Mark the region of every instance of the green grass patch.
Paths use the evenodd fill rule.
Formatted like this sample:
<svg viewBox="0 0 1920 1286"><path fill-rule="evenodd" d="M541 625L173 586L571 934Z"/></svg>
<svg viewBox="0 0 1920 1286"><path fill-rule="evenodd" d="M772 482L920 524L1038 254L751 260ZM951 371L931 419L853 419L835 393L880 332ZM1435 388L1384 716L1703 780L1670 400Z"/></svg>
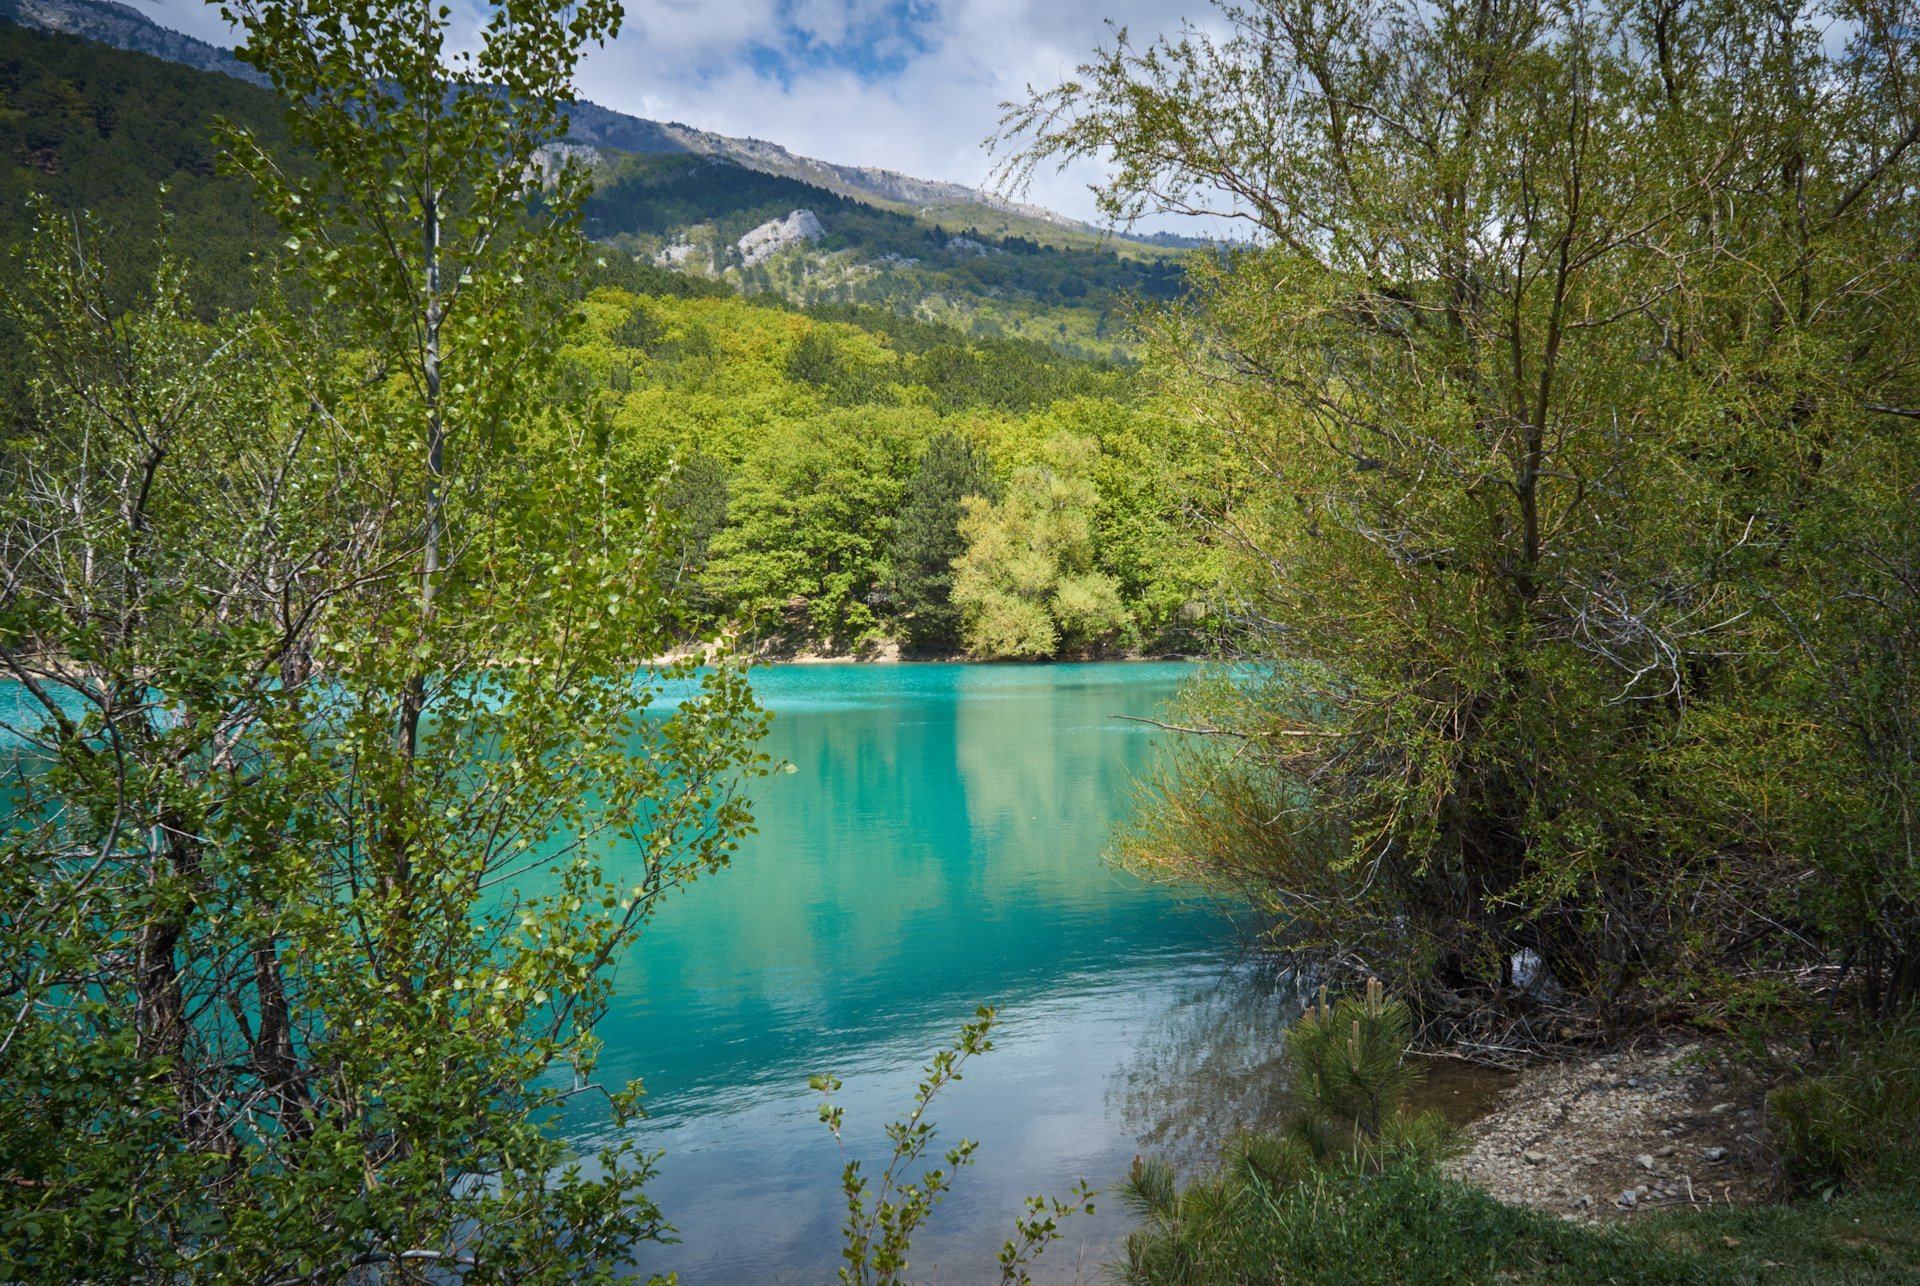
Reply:
<svg viewBox="0 0 1920 1286"><path fill-rule="evenodd" d="M1662 1213L1622 1226L1581 1225L1541 1212L1503 1205L1482 1192L1407 1161L1370 1174L1359 1168L1321 1170L1302 1182L1265 1183L1256 1177L1235 1185L1230 1201L1193 1222L1161 1230L1146 1243L1137 1242L1123 1276L1129 1282L1185 1286L1273 1282L1434 1284L1468 1282L1609 1283L1887 1283L1920 1281L1920 1192L1892 1189L1791 1206Z"/></svg>
<svg viewBox="0 0 1920 1286"><path fill-rule="evenodd" d="M1920 1017L1909 1016L1865 1031L1848 1033L1822 1061L1817 1073L1781 1087L1769 1097L1787 1177L1800 1190L1822 1196L1849 1189L1920 1187Z"/></svg>
<svg viewBox="0 0 1920 1286"><path fill-rule="evenodd" d="M1828 1201L1812 1200L1785 1206L1738 1207L1661 1215L1633 1227L1633 1236L1708 1268L1700 1280L1778 1283L1837 1283L1920 1282L1920 1189L1893 1187L1855 1193Z"/></svg>

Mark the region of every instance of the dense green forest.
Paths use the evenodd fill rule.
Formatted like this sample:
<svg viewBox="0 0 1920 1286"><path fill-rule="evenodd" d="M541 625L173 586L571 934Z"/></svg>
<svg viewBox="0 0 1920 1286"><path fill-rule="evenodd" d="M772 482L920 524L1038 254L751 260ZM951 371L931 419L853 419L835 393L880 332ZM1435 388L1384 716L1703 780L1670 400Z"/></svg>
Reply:
<svg viewBox="0 0 1920 1286"><path fill-rule="evenodd" d="M220 149L212 129L221 118L243 125L284 147L286 136L281 106L271 93L237 80L0 21L0 239L16 247L28 225L27 196L42 193L61 211L89 210L118 238L117 270L137 276L151 271L155 252L152 235L163 186L179 244L192 250L198 287L208 309L230 307L248 299L250 257L271 242L272 223L241 178L220 175Z"/></svg>
<svg viewBox="0 0 1920 1286"><path fill-rule="evenodd" d="M864 652L891 638L925 650L1011 657L1204 647L1219 567L1190 517L1201 474L1200 448L1137 396L1128 371L1086 364L1021 341L967 341L948 329L856 312L866 326L723 299L680 300L602 289L586 300L587 332L564 351L576 378L593 389L608 426L608 467L620 494L645 496L649 481L672 468L667 494L686 526L683 574L706 627L728 623L779 647ZM955 616L949 586L913 588L907 567L985 558L993 540L1017 539L995 562L1023 558L1018 610L1001 597L979 597ZM1078 534L1035 531L1019 500L1040 473L1071 489L1058 500ZM1075 613L1061 578L1095 588L1111 602L1096 621ZM963 446L978 485L947 487L946 443ZM1011 638L989 623L1012 609L1036 617L1030 630ZM968 536L962 536L962 499L990 495Z"/></svg>
<svg viewBox="0 0 1920 1286"><path fill-rule="evenodd" d="M255 255L272 241L273 224L241 179L220 176L213 126L225 118L285 144L283 113L271 93L229 78L0 21L0 244L17 251L31 226L28 197L42 193L59 212L90 211L115 249L102 259L121 290L151 274L157 260L156 230L164 206L174 242L189 262L198 305L208 314L250 302L256 285ZM10 408L24 401L25 346L12 318L0 319L0 371ZM0 268L0 280L18 285L18 267L11 254Z"/></svg>

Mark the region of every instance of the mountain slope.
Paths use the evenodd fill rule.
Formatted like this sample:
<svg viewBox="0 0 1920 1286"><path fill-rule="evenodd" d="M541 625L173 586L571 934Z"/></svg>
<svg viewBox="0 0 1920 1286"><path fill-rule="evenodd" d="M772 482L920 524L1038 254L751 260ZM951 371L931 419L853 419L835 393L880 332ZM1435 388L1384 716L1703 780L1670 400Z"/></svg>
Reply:
<svg viewBox="0 0 1920 1286"><path fill-rule="evenodd" d="M942 222L979 227L997 236L1022 236L1054 244L1082 247L1109 240L1133 254L1164 254L1170 248L1197 248L1205 243L1178 238L1109 237L1102 230L1037 206L1005 200L989 192L954 183L925 180L874 167L842 165L797 155L776 144L760 140L732 138L680 124L646 120L583 101L572 108L570 140L603 149L660 155L691 154L726 158L747 169L803 182L836 194ZM138 11L115 0L0 0L0 18L30 27L67 34L263 84L265 79L226 50L160 26Z"/></svg>
<svg viewBox="0 0 1920 1286"><path fill-rule="evenodd" d="M943 222L702 152L619 151L572 142L561 146L593 162L597 187L586 211L591 236L638 257L650 270L674 268L747 293L775 292L797 305L870 305L957 327L978 336L1016 335L1103 356L1117 352L1128 299L1168 299L1183 289L1183 274L1173 254L1054 235L1052 244L959 220ZM17 242L25 230L27 194L40 192L59 210L89 210L102 220L107 240L133 249L112 257L130 272L144 272L158 215L157 190L166 184L177 247L199 267L197 293L210 308L232 305L247 297L252 256L275 242L244 184L220 176L210 128L221 117L251 128L277 153L290 155L281 103L272 93L240 80L88 41L0 22L0 243ZM621 141L660 148L675 138L648 136L649 123L623 118ZM0 0L0 6L74 5L80 0ZM107 6L97 5L125 31L137 30ZM785 235L788 227L806 227L804 238ZM202 45L203 62L220 52Z"/></svg>
<svg viewBox="0 0 1920 1286"><path fill-rule="evenodd" d="M237 61L230 51L161 26L132 7L110 0L0 0L0 18L25 27L74 36L116 48L145 54L201 70L222 73L263 87L268 82L259 72Z"/></svg>
<svg viewBox="0 0 1920 1286"><path fill-rule="evenodd" d="M176 246L210 267L209 284L240 287L248 255L272 233L273 221L257 209L247 183L220 174L213 125L224 118L251 129L277 154L291 155L280 100L264 89L153 57L111 49L81 38L51 35L0 22L0 241L15 242L25 223L29 195L39 194L58 211L87 211L103 225L103 232L130 252L151 241L160 217L159 189L164 186Z"/></svg>
<svg viewBox="0 0 1920 1286"><path fill-rule="evenodd" d="M977 334L1014 333L1099 353L1111 353L1122 327L1117 324L1130 299L1170 300L1184 289L1183 271L1169 256L1124 256L1111 247L1062 248L1022 237L996 237L972 226L952 227L855 200L807 183L750 170L718 156L630 154L603 158L586 212L589 234L653 263L732 282L747 293L776 292L799 304L868 304L960 326ZM805 223L809 235L794 235L795 223Z"/></svg>

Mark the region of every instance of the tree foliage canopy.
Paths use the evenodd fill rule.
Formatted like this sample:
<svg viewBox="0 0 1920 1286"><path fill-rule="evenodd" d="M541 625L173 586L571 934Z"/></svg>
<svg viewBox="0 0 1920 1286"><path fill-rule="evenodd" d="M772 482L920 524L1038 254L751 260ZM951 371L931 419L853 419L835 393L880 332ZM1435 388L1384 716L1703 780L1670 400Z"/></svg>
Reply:
<svg viewBox="0 0 1920 1286"><path fill-rule="evenodd" d="M988 658L1042 658L1099 644L1128 623L1115 580L1097 569L1094 518L1098 494L1090 475L1098 449L1091 440L1063 432L1045 443L1040 460L1015 470L999 502L978 495L964 498L959 533L967 548L954 565L953 601L962 611L968 652Z"/></svg>
<svg viewBox="0 0 1920 1286"><path fill-rule="evenodd" d="M170 263L141 298L115 296L86 237L45 229L14 305L35 345L38 436L8 450L1 512L0 661L13 681L5 731L15 764L0 855L7 949L0 985L1 1262L6 1276L59 1277L81 1263L102 1278L576 1280L616 1275L632 1242L663 1230L641 1187L650 1167L623 1142L583 1164L545 1126L559 1102L590 1089L610 969L672 888L725 861L748 816L734 792L761 722L738 671L723 667L669 717L645 717L659 676L636 668L676 639L672 532L641 506L608 506L594 417L558 359L572 314L538 267L579 261L577 174L543 190L525 163L551 127L580 43L611 29L614 7L500 6L472 61L444 56L445 9L296 3L235 6L253 60L290 96L292 132L322 163L302 178L236 131L229 148L285 229L286 272L254 311L199 323ZM636 1112L637 1085L606 1090L619 1121ZM606 849L624 835L637 856L615 871Z"/></svg>
<svg viewBox="0 0 1920 1286"><path fill-rule="evenodd" d="M896 522L892 555L897 610L901 613L907 638L915 647L954 650L961 643L961 611L953 601L954 563L966 549L960 532L964 499L972 495L992 501L999 491L984 455L959 435L943 431L930 439L921 455Z"/></svg>
<svg viewBox="0 0 1920 1286"><path fill-rule="evenodd" d="M1144 866L1227 881L1270 903L1302 934L1375 960L1415 960L1451 982L1500 984L1512 953L1535 948L1594 998L1655 978L1683 993L1731 960L1843 959L1900 993L1920 983L1920 869L1915 866L1916 552L1920 491L1913 315L1920 96L1914 10L1903 2L1757 7L1662 0L1271 3L1222 7L1220 27L1138 45L1123 31L1069 82L1012 109L1013 172L1048 159L1111 154L1119 167L1101 199L1122 220L1152 209L1217 213L1250 226L1254 240L1226 260L1198 263L1199 298L1161 313L1151 336L1164 379L1239 461L1244 492L1224 522L1239 547L1240 647L1260 665L1196 698L1196 716L1220 734L1188 744L1131 851Z"/></svg>

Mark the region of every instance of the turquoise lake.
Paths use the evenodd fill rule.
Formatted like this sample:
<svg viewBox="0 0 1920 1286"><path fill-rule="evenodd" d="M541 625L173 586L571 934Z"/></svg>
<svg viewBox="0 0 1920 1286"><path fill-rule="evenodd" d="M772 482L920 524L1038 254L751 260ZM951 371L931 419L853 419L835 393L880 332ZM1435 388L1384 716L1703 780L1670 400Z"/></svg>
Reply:
<svg viewBox="0 0 1920 1286"><path fill-rule="evenodd" d="M1117 1183L1139 1151L1193 1161L1208 1141L1265 1116L1275 1099L1280 1034L1295 1008L1291 985L1237 955L1235 928L1216 906L1124 877L1102 860L1162 733L1115 716L1155 716L1191 670L1180 664L799 666L757 670L754 686L774 718L765 750L796 768L754 783L758 833L745 840L732 866L672 899L620 970L615 1004L603 1025L602 1081L645 1079L650 1116L634 1137L663 1156L650 1192L679 1231L680 1244L648 1248L639 1265L695 1283L831 1281L839 1264L842 1154L819 1119L808 1076L829 1071L844 1080L845 1146L875 1178L888 1160L883 1124L907 1112L923 1065L983 1003L1000 1009L995 1047L934 1103L940 1152L964 1136L979 1141L977 1158L913 1242L911 1278L948 1283L998 1279L994 1256L1027 1194ZM1037 1266L1037 1280L1094 1282L1119 1251L1128 1223L1111 1196L1092 1217L1077 1216ZM563 1124L582 1148L604 1139L609 1123L583 1108Z"/></svg>

